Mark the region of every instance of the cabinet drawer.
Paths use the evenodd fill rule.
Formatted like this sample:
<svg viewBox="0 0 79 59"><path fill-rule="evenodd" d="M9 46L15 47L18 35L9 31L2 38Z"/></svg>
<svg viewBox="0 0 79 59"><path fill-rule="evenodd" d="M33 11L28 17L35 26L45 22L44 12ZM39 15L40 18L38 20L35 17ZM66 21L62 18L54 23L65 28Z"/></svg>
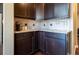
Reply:
<svg viewBox="0 0 79 59"><path fill-rule="evenodd" d="M20 34L15 34L15 39L21 39L25 38L23 33L18 33Z"/></svg>
<svg viewBox="0 0 79 59"><path fill-rule="evenodd" d="M33 32L26 32L28 33L24 33L24 37L30 38L33 37L34 33L33 35Z"/></svg>
<svg viewBox="0 0 79 59"><path fill-rule="evenodd" d="M19 33L15 34L15 38L23 39L24 38L32 38L33 37L33 33L32 32L29 32L25 33Z"/></svg>
<svg viewBox="0 0 79 59"><path fill-rule="evenodd" d="M50 38L54 38L65 39L66 38L66 34L62 33L57 33L45 32L45 37Z"/></svg>

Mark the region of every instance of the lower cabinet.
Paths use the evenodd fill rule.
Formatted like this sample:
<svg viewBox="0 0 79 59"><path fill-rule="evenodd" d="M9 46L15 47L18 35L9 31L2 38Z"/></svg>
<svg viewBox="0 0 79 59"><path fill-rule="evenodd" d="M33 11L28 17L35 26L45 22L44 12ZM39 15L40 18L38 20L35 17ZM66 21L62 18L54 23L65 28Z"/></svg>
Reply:
<svg viewBox="0 0 79 59"><path fill-rule="evenodd" d="M52 38L47 38L46 41L46 53L50 55L65 55L66 54L65 47L66 49L65 43L66 45L65 41L66 40L53 38L51 39Z"/></svg>
<svg viewBox="0 0 79 59"><path fill-rule="evenodd" d="M39 43L40 41L40 50L42 51L47 55L66 55L67 54L66 49L66 34L62 33L58 33L44 32L40 32L40 36L39 34L40 38L39 41L40 39Z"/></svg>
<svg viewBox="0 0 79 59"><path fill-rule="evenodd" d="M53 54L54 54L55 48L55 41L50 38L45 38L46 40L46 54L49 54L47 55L51 54L50 55Z"/></svg>
<svg viewBox="0 0 79 59"><path fill-rule="evenodd" d="M15 41L14 45L15 43L14 48L15 48L14 53L16 55L29 55L40 49L45 55L66 55L67 53L67 44L65 43L67 43L66 39L67 41L66 34L62 33L54 33L50 32L38 31L34 31L36 32L32 32L20 33L15 33L15 38L14 43Z"/></svg>
<svg viewBox="0 0 79 59"><path fill-rule="evenodd" d="M32 45L33 37L33 33L32 32L28 32L26 33L17 33L15 34L15 38L14 43L15 41L14 49L15 47L14 54L17 55L25 55L33 53L32 52Z"/></svg>
<svg viewBox="0 0 79 59"><path fill-rule="evenodd" d="M46 51L46 40L44 38L44 32L41 31L39 34L39 48L45 55Z"/></svg>
<svg viewBox="0 0 79 59"><path fill-rule="evenodd" d="M39 40L38 42L39 31L35 31L34 34L32 42L32 51L34 52L38 51L39 48L38 45Z"/></svg>

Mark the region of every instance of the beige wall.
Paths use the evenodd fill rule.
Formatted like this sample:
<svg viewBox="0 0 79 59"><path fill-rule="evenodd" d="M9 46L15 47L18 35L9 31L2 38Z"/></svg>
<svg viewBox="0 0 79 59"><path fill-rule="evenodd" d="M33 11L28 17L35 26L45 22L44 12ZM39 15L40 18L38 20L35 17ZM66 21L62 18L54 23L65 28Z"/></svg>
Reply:
<svg viewBox="0 0 79 59"><path fill-rule="evenodd" d="M13 27L14 23L14 10L13 12L14 8L13 10L13 4L9 3L10 4L6 3L8 4L4 3L3 6L3 18L4 16L3 21L3 54L6 55L13 55L14 53L14 31L13 33L14 29L14 25Z"/></svg>

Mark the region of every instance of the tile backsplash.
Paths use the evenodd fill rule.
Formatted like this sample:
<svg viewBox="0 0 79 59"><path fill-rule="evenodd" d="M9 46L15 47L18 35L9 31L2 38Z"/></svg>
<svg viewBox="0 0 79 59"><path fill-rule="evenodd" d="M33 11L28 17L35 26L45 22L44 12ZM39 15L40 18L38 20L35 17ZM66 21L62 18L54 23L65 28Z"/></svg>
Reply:
<svg viewBox="0 0 79 59"><path fill-rule="evenodd" d="M33 20L29 19L17 18L15 18L15 24L17 22L23 26L26 24L27 24L27 28L29 29L33 29L37 30L38 28L39 23Z"/></svg>
<svg viewBox="0 0 79 59"><path fill-rule="evenodd" d="M37 21L29 19L15 18L15 22L17 22L21 24L23 27L26 23L28 28L28 29L41 30L47 29L50 30L56 29L67 30L71 30L71 25L70 27L71 22L70 24L71 20L70 22L71 19L63 19L65 20L61 19L57 19L45 20L38 21L36 20Z"/></svg>
<svg viewBox="0 0 79 59"><path fill-rule="evenodd" d="M61 20L57 19L59 20L54 19L56 20L52 19L54 20L49 20L42 22L41 23L41 29L51 29L49 30L55 29L68 30L70 30L71 26L70 28L70 19L68 19L62 20L64 19ZM44 23L46 26L43 26Z"/></svg>

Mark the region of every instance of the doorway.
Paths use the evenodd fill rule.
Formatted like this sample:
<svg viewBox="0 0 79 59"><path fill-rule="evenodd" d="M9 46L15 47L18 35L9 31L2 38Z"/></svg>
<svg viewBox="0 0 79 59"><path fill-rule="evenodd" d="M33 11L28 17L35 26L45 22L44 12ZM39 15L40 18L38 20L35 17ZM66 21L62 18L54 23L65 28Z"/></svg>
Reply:
<svg viewBox="0 0 79 59"><path fill-rule="evenodd" d="M3 53L3 25L2 20L3 22L2 18L3 20L3 5L4 4L0 3L0 55L4 54Z"/></svg>

